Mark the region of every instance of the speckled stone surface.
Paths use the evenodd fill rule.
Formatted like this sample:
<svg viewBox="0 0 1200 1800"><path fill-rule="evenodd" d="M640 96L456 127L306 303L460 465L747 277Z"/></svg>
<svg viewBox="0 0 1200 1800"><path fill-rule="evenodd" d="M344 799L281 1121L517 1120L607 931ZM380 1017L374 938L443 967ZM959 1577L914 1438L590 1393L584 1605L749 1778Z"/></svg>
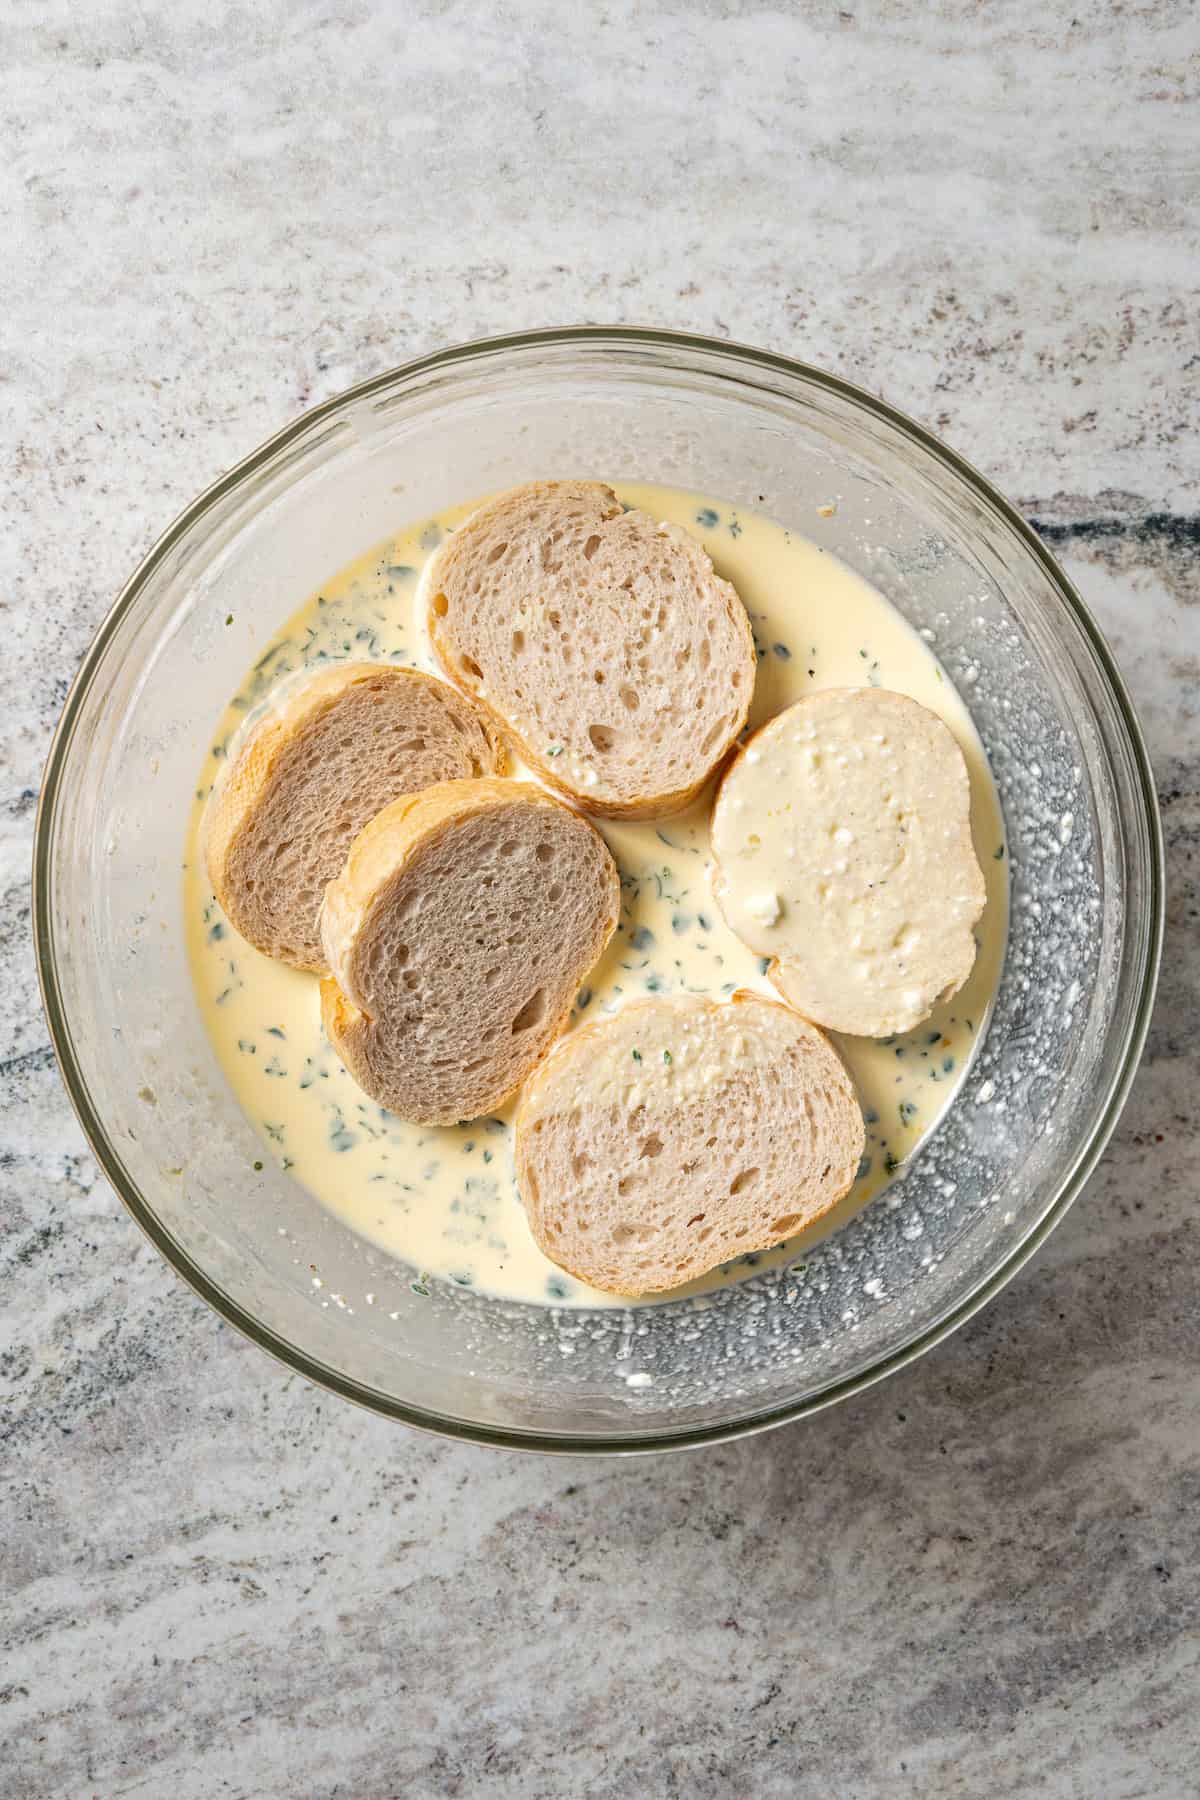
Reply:
<svg viewBox="0 0 1200 1800"><path fill-rule="evenodd" d="M0 823L0 1788L8 1798L645 1795L1187 1797L1200 1791L1200 1253L1196 1092L1200 1089L1200 350L1197 20L1191 0L984 7L936 0L578 6L261 0L257 6L50 0L0 9L2 432ZM973 1324L903 1375L811 1423L713 1451L627 1464L522 1459L419 1438L314 1391L225 1330L146 1245L96 1172L60 1088L38 1003L29 942L28 861L40 768L71 674L117 587L166 521L198 488L304 407L417 351L486 332L578 320L654 322L755 341L843 370L941 431L1036 518L1110 634L1140 707L1160 782L1170 869L1168 954L1146 1061L1112 1147L1080 1203L1034 1264Z"/></svg>

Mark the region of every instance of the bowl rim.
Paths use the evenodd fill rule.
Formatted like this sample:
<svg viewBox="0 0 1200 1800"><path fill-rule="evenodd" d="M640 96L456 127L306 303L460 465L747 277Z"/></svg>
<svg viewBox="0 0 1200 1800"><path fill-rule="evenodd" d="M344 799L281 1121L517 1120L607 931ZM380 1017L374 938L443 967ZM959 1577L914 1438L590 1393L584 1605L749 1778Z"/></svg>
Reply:
<svg viewBox="0 0 1200 1800"><path fill-rule="evenodd" d="M64 1087L99 1167L141 1229L181 1278L226 1321L294 1373L367 1409L422 1431L494 1447L562 1454L635 1455L729 1441L809 1416L869 1387L926 1353L960 1327L1005 1287L1060 1222L1096 1166L1125 1104L1147 1035L1156 988L1164 927L1165 875L1163 840L1152 768L1140 723L1109 647L1084 601L1031 526L973 465L920 424L857 384L798 359L733 341L665 329L623 325L585 325L541 329L471 340L409 360L342 391L300 414L216 479L174 518L123 585L86 652L68 692L48 753L36 813L33 858L32 926L41 999ZM1141 796L1151 903L1130 927L1140 935L1140 987L1118 1066L1110 1082L1095 1129L1021 1240L967 1295L893 1352L815 1393L777 1406L755 1408L716 1425L579 1435L502 1428L430 1412L344 1376L264 1324L216 1285L166 1228L128 1175L88 1091L59 987L50 894L53 828L64 769L81 708L109 644L148 580L178 543L213 506L322 420L403 380L453 368L482 355L607 344L615 348L716 353L755 373L798 378L852 404L909 437L978 493L1035 559L1081 631L1111 692Z"/></svg>

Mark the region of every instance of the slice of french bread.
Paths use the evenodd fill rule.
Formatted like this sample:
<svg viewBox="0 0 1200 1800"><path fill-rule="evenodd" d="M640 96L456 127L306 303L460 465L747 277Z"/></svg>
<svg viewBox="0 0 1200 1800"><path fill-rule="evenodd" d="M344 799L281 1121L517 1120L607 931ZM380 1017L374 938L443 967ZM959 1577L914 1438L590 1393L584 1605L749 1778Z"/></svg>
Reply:
<svg viewBox="0 0 1200 1800"><path fill-rule="evenodd" d="M684 530L623 507L610 487L590 481L540 481L516 488L485 503L438 549L423 572L419 594L434 649L447 674L493 713L513 738L521 756L547 783L601 817L649 817L677 810L693 799L738 736L747 716L757 664L749 621L734 588L715 574L709 556Z"/></svg>
<svg viewBox="0 0 1200 1800"><path fill-rule="evenodd" d="M213 800L205 825L205 860L216 897L238 932L261 952L303 969L326 972L317 919L327 882L342 869L350 843L370 818L396 797L441 781L495 774L506 766L503 745L489 722L458 691L421 671L357 662L335 666L301 685L291 686L248 735Z"/></svg>
<svg viewBox="0 0 1200 1800"><path fill-rule="evenodd" d="M772 960L770 979L784 998L807 1018L842 1033L879 1037L914 1027L965 982L977 955L973 927L984 909L986 888L971 836L969 778L961 748L944 721L906 695L875 688L820 690L779 713L750 739L722 779L713 813L714 893L728 924L749 947Z"/></svg>
<svg viewBox="0 0 1200 1800"><path fill-rule="evenodd" d="M328 1038L365 1093L401 1118L425 1124L448 1124L494 1110L525 1079L564 1027L579 984L610 938L618 918L620 890L617 868L599 832L576 812L531 784L487 778L439 784L391 803L355 838L341 873L327 888L321 919L322 942L333 975L321 984L322 1013Z"/></svg>
<svg viewBox="0 0 1200 1800"><path fill-rule="evenodd" d="M821 1216L850 1188L864 1147L864 1123L849 1077L834 1049L820 1031L778 1003L741 991L726 1005L693 998L636 1003L563 1039L527 1084L515 1122L516 1175L534 1237L548 1258L595 1287L626 1295L671 1289L732 1258L781 1242Z"/></svg>

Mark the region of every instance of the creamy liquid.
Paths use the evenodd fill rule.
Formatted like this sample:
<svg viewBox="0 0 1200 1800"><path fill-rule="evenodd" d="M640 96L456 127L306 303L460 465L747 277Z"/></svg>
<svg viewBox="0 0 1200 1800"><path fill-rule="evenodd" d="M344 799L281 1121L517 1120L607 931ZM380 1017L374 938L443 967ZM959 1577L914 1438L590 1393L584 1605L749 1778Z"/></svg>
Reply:
<svg viewBox="0 0 1200 1800"><path fill-rule="evenodd" d="M204 872L200 841L204 806L232 749L285 681L339 660L376 660L436 669L413 605L419 573L432 548L472 509L464 505L410 528L353 563L294 614L258 661L217 727L197 788L185 859L185 922L198 1003L221 1066L270 1156L347 1224L411 1266L418 1290L439 1278L508 1298L558 1306L637 1304L592 1289L547 1261L532 1241L513 1177L509 1107L494 1117L443 1129L406 1125L362 1094L323 1038L316 979L264 957L240 940L218 906ZM912 1033L888 1040L835 1037L859 1092L867 1127L866 1154L851 1194L807 1232L772 1251L746 1256L676 1293L697 1293L797 1256L876 1196L940 1120L966 1074L998 984L1007 925L1007 877L1002 812L969 714L925 643L880 594L816 546L770 520L672 489L617 483L621 500L693 532L737 589L754 625L759 665L748 731L818 687L877 685L905 692L944 718L964 752L970 773L973 835L988 889L975 966L963 989ZM688 812L648 823L598 822L621 871L622 909L617 933L577 996L571 1026L652 994L700 994L719 1000L740 986L776 997L761 958L731 934L712 896L708 826L712 788Z"/></svg>

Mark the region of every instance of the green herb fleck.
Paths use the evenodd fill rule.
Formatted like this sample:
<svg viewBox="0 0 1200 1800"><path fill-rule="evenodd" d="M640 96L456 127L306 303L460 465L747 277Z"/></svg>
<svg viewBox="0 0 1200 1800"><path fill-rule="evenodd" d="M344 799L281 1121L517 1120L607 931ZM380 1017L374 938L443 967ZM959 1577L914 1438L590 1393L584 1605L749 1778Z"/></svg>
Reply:
<svg viewBox="0 0 1200 1800"><path fill-rule="evenodd" d="M547 756L554 759L563 753L563 745L553 745L547 749Z"/></svg>
<svg viewBox="0 0 1200 1800"><path fill-rule="evenodd" d="M669 1049L664 1049L663 1054L663 1058L664 1064L669 1065L672 1063L672 1054Z"/></svg>
<svg viewBox="0 0 1200 1800"><path fill-rule="evenodd" d="M269 648L258 660L254 666L256 672L261 670L287 647L291 640L285 639Z"/></svg>
<svg viewBox="0 0 1200 1800"><path fill-rule="evenodd" d="M584 1010L591 1002L593 996L592 991L588 986L580 990L576 997L575 1005L580 1010Z"/></svg>
<svg viewBox="0 0 1200 1800"><path fill-rule="evenodd" d="M761 957L759 960L759 974L766 974L771 966L771 957Z"/></svg>
<svg viewBox="0 0 1200 1800"><path fill-rule="evenodd" d="M261 1172L264 1166L263 1162L260 1160L255 1160L252 1165L255 1172Z"/></svg>
<svg viewBox="0 0 1200 1800"><path fill-rule="evenodd" d="M639 1049L634 1048L631 1053L633 1060L640 1064L643 1059Z"/></svg>
<svg viewBox="0 0 1200 1800"><path fill-rule="evenodd" d="M283 1029L277 1026L267 1027L268 1034L281 1040L284 1040L286 1035Z"/></svg>
<svg viewBox="0 0 1200 1800"><path fill-rule="evenodd" d="M716 510L710 507L704 507L696 513L696 522L706 529L713 529L719 522L719 515Z"/></svg>
<svg viewBox="0 0 1200 1800"><path fill-rule="evenodd" d="M994 853L994 860L998 861L1003 860L1005 853L1005 847L1002 842Z"/></svg>
<svg viewBox="0 0 1200 1800"><path fill-rule="evenodd" d="M631 946L638 951L643 951L653 946L655 942L654 933L646 926L639 926L631 935Z"/></svg>
<svg viewBox="0 0 1200 1800"><path fill-rule="evenodd" d="M429 1297L429 1288L427 1284L430 1278L427 1273L422 1272L410 1285L411 1291L422 1297Z"/></svg>
<svg viewBox="0 0 1200 1800"><path fill-rule="evenodd" d="M550 1298L558 1300L567 1299L570 1291L567 1283L557 1277L549 1277L546 1283L546 1292Z"/></svg>
<svg viewBox="0 0 1200 1800"><path fill-rule="evenodd" d="M782 642L778 642L773 645L773 649L776 656L785 662L791 659L791 653L788 647Z"/></svg>
<svg viewBox="0 0 1200 1800"><path fill-rule="evenodd" d="M906 1126L910 1125L916 1115L917 1107L911 1100L900 1101L898 1109L901 1123Z"/></svg>
<svg viewBox="0 0 1200 1800"><path fill-rule="evenodd" d="M234 621L234 615L230 613L226 615L225 624L227 626L231 625Z"/></svg>
<svg viewBox="0 0 1200 1800"><path fill-rule="evenodd" d="M208 935L208 942L218 942L225 938L226 933L224 925L218 921L211 926Z"/></svg>

